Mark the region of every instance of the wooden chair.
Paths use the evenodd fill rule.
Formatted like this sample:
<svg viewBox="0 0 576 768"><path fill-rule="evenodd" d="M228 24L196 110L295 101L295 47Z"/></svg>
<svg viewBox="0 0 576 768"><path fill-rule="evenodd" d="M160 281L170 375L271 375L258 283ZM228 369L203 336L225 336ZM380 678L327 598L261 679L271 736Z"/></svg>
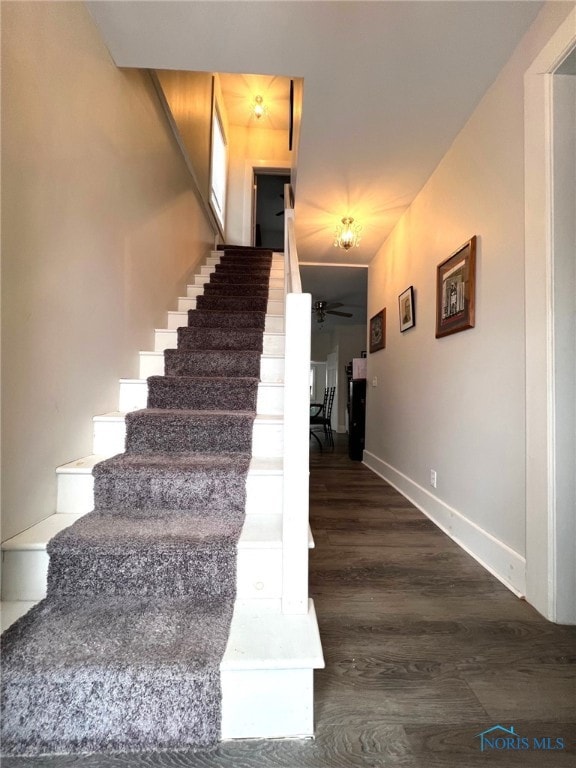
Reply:
<svg viewBox="0 0 576 768"><path fill-rule="evenodd" d="M322 443L316 432L321 429L324 435L326 445L334 448L334 440L331 422L331 417L336 387L325 388L323 403L311 403L310 434L318 443L322 451ZM311 411L315 408L315 412Z"/></svg>

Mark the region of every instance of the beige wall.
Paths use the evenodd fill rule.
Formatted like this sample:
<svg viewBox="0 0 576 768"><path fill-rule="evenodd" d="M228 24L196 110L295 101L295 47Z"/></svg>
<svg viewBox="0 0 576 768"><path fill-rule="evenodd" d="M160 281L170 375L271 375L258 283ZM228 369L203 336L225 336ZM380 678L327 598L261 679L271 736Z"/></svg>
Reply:
<svg viewBox="0 0 576 768"><path fill-rule="evenodd" d="M519 592L524 592L525 517L525 360L524 275L524 107L523 76L532 58L569 10L561 4L546 7L425 186L371 264L369 271L369 317L386 306L388 323L386 349L368 356L367 462L407 494L500 577ZM436 266L473 235L478 235L476 328L435 340ZM399 333L397 296L412 284L416 295L416 328ZM430 488L430 469L438 471L438 489ZM374 375L379 379L377 388L369 386Z"/></svg>
<svg viewBox="0 0 576 768"><path fill-rule="evenodd" d="M115 68L82 3L2 3L2 296L3 538L9 537L55 511L55 466L91 452L91 415L117 409L119 377L138 376L138 349L151 349L154 327L164 327L166 313L214 239L191 185L191 180L147 73Z"/></svg>
<svg viewBox="0 0 576 768"><path fill-rule="evenodd" d="M252 161L253 166L290 168L291 154L288 149L288 132L284 130L277 130L229 125L229 164L227 218L226 223L226 242L248 245L250 236L249 225L251 215L250 174L247 178L247 162Z"/></svg>
<svg viewBox="0 0 576 768"><path fill-rule="evenodd" d="M211 72L188 72L165 70L156 70L154 74L161 92L161 98L177 133L196 184L207 210L210 206L210 168L213 92L213 76Z"/></svg>

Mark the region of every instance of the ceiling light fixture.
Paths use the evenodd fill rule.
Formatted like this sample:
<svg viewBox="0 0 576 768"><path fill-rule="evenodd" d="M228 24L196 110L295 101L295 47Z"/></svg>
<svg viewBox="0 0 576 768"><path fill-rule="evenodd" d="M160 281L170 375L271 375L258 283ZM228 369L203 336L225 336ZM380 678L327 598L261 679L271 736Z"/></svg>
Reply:
<svg viewBox="0 0 576 768"><path fill-rule="evenodd" d="M353 247L358 247L360 242L360 238L359 234L362 228L359 224L355 224L353 217L345 217L341 219L342 224L337 227L335 234L334 246L347 250Z"/></svg>
<svg viewBox="0 0 576 768"><path fill-rule="evenodd" d="M252 106L252 112L254 116L257 120L261 119L263 116L267 114L267 107L264 103L262 96L257 95L254 99Z"/></svg>

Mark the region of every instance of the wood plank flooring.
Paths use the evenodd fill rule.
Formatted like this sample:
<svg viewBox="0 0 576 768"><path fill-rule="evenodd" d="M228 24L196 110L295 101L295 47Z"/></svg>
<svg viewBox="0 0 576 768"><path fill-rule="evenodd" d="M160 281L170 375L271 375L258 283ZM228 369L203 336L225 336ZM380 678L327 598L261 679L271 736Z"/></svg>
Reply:
<svg viewBox="0 0 576 768"><path fill-rule="evenodd" d="M518 599L440 531L397 492L360 463L348 461L345 440L339 438L335 450L311 453L311 521L317 548L311 553L311 595L315 598L327 668L316 673L316 739L305 741L259 741L227 742L203 752L24 759L5 759L4 768L80 766L86 768L344 768L394 766L400 768L474 768L487 765L561 768L576 765L576 629L549 624L526 603ZM531 746L529 750L481 752L477 734L497 724L513 728ZM564 750L534 750L533 738L564 739Z"/></svg>

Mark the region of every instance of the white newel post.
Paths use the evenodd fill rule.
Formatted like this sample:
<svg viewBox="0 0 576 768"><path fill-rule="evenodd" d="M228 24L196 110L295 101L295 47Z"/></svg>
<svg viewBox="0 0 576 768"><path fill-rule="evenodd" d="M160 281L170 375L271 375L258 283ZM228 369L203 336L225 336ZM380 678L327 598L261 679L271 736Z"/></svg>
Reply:
<svg viewBox="0 0 576 768"><path fill-rule="evenodd" d="M309 381L311 341L311 294L302 294L295 238L293 209L287 208L285 212L285 344L284 409L284 474L283 497L283 569L282 612L288 614L304 614L308 612L308 542L309 520L309 418L310 408ZM285 200L290 200L290 188L285 191Z"/></svg>
<svg viewBox="0 0 576 768"><path fill-rule="evenodd" d="M286 296L285 404L284 413L284 480L283 503L283 586L282 609L284 613L308 613L308 540L309 518L309 384L311 295L291 293Z"/></svg>

